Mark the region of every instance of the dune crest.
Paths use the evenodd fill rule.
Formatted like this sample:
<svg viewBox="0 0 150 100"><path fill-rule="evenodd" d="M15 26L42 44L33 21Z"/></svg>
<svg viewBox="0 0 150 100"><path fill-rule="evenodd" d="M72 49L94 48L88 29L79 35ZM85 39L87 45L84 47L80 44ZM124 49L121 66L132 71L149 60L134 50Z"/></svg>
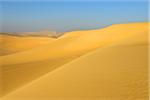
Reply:
<svg viewBox="0 0 150 100"><path fill-rule="evenodd" d="M106 46L114 43L119 41L130 37L139 34L143 34L148 32L148 23L133 23L129 24L124 24L114 25L114 26L98 30L84 31L71 32L67 33L63 36L59 38L55 41L49 45L46 46L35 50L31 50L26 52L22 52L17 54L15 54L15 58L14 60L14 55L10 55L1 57L2 60L3 58L4 65L24 63L29 62L31 62L43 60L54 58L59 58L74 55L80 55L89 51L93 50L97 48ZM36 56L38 55L39 57ZM21 56L23 57L20 57Z"/></svg>

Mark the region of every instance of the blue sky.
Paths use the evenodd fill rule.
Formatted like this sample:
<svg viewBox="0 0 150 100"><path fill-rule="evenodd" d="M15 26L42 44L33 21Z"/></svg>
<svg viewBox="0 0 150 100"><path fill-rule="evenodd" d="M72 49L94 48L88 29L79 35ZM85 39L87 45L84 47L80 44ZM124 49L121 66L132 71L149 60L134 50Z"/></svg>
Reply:
<svg viewBox="0 0 150 100"><path fill-rule="evenodd" d="M147 22L148 20L148 2L144 1L136 2L125 1L125 2L112 1L108 2L95 2L97 1L91 2L71 2L67 1L61 2L56 2L52 1L50 2L46 1L42 2L23 2L15 1L17 2L4 1L6 2L1 2L1 6L0 8L2 12L0 16L0 23L2 23L2 27L0 31L7 32L12 32L33 31L38 31L49 30L56 31L60 32L77 30L92 29L100 28L109 25L117 23L142 22Z"/></svg>

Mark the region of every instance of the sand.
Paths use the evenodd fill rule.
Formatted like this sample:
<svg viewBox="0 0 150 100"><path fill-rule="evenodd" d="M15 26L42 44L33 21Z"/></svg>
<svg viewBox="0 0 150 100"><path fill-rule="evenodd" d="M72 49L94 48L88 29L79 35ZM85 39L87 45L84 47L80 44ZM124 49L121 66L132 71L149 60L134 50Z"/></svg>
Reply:
<svg viewBox="0 0 150 100"><path fill-rule="evenodd" d="M30 50L30 49L39 47L50 43L54 41L55 40L54 38L42 37L35 37L31 36L25 37L21 36L23 37L19 36L7 35L8 34L4 35L0 34L0 42L1 40L0 45L0 56L8 55L11 54L20 52Z"/></svg>
<svg viewBox="0 0 150 100"><path fill-rule="evenodd" d="M2 94L6 96L2 99L7 100L49 100L49 98L53 99L64 100L68 99L81 100L85 99L92 100L148 100L148 23L132 23L128 24L119 24L104 28L105 29L83 31L69 32L64 35L48 45L42 46L42 47L22 52L4 56L0 58L2 62L3 72L3 89Z"/></svg>
<svg viewBox="0 0 150 100"><path fill-rule="evenodd" d="M37 48L32 50L19 53L18 53L14 55L10 55L1 57L0 59L2 59L4 63L2 64L4 65L17 64L22 63L39 61L49 59L55 59L69 56L80 55L95 49L98 48L106 46L128 38L137 34L141 34L147 32L148 32L148 23L132 23L130 24L119 24L111 26L107 28L97 30L85 31L70 32L59 38L52 43L45 46L37 49Z"/></svg>

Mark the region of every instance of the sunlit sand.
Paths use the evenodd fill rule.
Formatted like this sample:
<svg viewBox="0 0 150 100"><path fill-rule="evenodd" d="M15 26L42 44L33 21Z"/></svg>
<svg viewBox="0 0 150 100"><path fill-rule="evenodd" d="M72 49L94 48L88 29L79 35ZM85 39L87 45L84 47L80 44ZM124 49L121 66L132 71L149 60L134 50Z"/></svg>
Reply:
<svg viewBox="0 0 150 100"><path fill-rule="evenodd" d="M111 100L148 100L148 23L144 23L138 23L118 24L107 27L102 29L81 31L68 32L56 39L44 37L28 37L33 41L31 48L27 41L31 41L24 39L19 39L23 37L17 37L20 41L24 41L24 46L19 47L20 44L16 45L16 47L10 47L15 45L10 43L11 46L6 47L11 54L4 55L0 57L1 64L2 70L2 88L1 95L3 95L4 100L43 100L43 98L55 98L59 100L68 98L71 99L83 99L87 98L90 100L106 100L111 98ZM16 44L18 43L16 40ZM15 52L11 52L14 50Z"/></svg>

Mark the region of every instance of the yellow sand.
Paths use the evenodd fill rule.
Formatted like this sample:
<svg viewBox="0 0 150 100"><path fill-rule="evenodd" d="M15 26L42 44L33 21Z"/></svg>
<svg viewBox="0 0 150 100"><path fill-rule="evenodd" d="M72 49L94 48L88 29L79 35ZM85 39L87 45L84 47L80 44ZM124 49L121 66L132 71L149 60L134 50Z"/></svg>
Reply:
<svg viewBox="0 0 150 100"><path fill-rule="evenodd" d="M55 99L62 100L83 100L87 98L90 100L148 100L148 63L147 59L148 55L148 47L146 43L139 44L136 42L127 46L124 42L120 45L116 45L97 50L74 61L65 65L58 69L46 75L24 87L6 96L4 100L21 100L19 99L26 100L47 100L51 99L51 100ZM139 39L135 37L134 39ZM131 41L133 40L128 40Z"/></svg>
<svg viewBox="0 0 150 100"><path fill-rule="evenodd" d="M24 37L17 36L7 35L0 35L0 55L6 55L18 52L29 50L33 48L34 48L48 44L55 40L54 38L38 37L30 37L32 36Z"/></svg>
<svg viewBox="0 0 150 100"><path fill-rule="evenodd" d="M98 30L86 31L84 31L70 32L63 36L59 38L51 44L44 47L32 50L25 52L17 53L19 54L5 56L0 58L0 60L2 59L4 63L2 64L5 65L16 64L23 63L39 61L49 59L57 59L63 57L76 55L80 55L84 53L97 48L106 46L135 35L140 34L147 33L148 31L148 23L132 23L130 24L121 24L110 26L110 27Z"/></svg>
<svg viewBox="0 0 150 100"><path fill-rule="evenodd" d="M148 69L147 71L148 65L147 66L148 44L147 45L148 37L148 23L135 23L133 24L121 24L115 25L102 29L98 30L70 32L61 37L49 45L28 51L23 52L1 57L2 64L3 68L3 89L2 93L5 94L15 89L28 81L35 80L33 81L33 82L5 96L3 100L49 100L49 98L53 99L66 100L66 99L71 100L71 98L75 100L81 99L100 100L110 99L111 100L147 100L148 96ZM65 65L62 64L70 61L75 58L88 52L97 48L99 49L95 51L85 55ZM44 74L44 73L48 73L48 74L36 80L34 79ZM53 71L51 71L57 67L61 67Z"/></svg>

